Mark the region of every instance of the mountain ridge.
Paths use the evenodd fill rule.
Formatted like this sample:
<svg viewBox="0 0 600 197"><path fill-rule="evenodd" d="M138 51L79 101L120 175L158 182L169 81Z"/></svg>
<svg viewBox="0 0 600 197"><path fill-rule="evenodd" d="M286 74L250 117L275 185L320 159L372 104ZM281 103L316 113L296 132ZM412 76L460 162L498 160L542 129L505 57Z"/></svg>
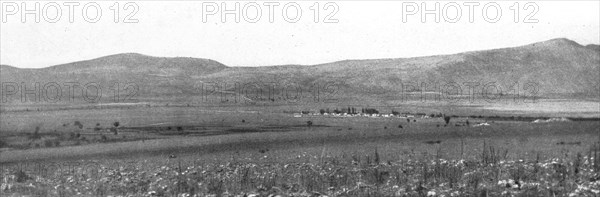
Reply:
<svg viewBox="0 0 600 197"><path fill-rule="evenodd" d="M37 68L22 68L5 64L1 64L0 66L8 66L19 69L44 69L53 67L58 66L62 66L77 63L96 60L109 59L113 59L127 57L142 57L151 58L174 59L193 59L209 61L213 61L223 65L228 68L243 67L247 68L266 67L284 67L307 66L316 66L342 62L355 61L372 61L376 60L381 61L386 61L403 59L407 59L422 58L443 56L456 55L486 51L508 49L531 46L541 45L557 45L583 47L593 49L600 49L600 44L594 44L582 45L574 41L567 38L555 38L549 40L517 46L513 47L509 47L489 49L469 51L460 52L458 53L435 55L417 56L413 57L391 58L380 58L358 59L347 59L310 65L300 64L267 65L263 66L228 66L221 63L215 60L203 58L191 57L166 57L154 56L133 52L120 53L107 55L94 58L86 60L82 60L66 63Z"/></svg>
<svg viewBox="0 0 600 197"><path fill-rule="evenodd" d="M171 95L193 100L198 88L211 83L246 84L256 83L296 84L299 89L308 89L315 84L337 83L340 90L340 97L356 99L360 101L371 101L392 102L388 95L396 95L407 91L403 86L409 83L423 84L446 83L477 83L482 84L497 83L502 90L507 91L516 83L521 90L526 83L538 83L540 95L572 94L585 95L596 98L600 96L600 55L598 45L581 45L574 41L564 38L558 38L545 41L514 47L465 52L447 55L437 55L420 57L375 59L345 60L313 65L279 65L255 67L230 67L210 59L182 57L156 57L135 53L124 53L37 69L22 69L6 65L1 68L1 81L95 81L103 83L110 83L115 81L135 83L145 86L139 93L144 97ZM418 86L409 91L430 91L431 88ZM235 92L235 87L224 87L219 91L228 92Z"/></svg>

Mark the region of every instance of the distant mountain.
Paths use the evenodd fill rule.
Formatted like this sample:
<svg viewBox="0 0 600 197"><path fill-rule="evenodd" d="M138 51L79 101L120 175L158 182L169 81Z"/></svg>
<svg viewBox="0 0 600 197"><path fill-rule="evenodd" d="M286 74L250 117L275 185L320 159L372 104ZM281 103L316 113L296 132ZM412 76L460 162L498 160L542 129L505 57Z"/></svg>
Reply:
<svg viewBox="0 0 600 197"><path fill-rule="evenodd" d="M107 56L89 60L70 63L37 69L21 69L9 66L4 66L0 67L0 81L5 82L13 82L29 84L26 88L30 89L34 88L34 83L40 83L40 87L53 82L62 85L63 95L69 95L66 84L78 83L80 88L87 84L101 87L103 97L112 96L115 84L119 84L121 90L120 94L134 93L132 89L128 90L123 90L130 84L136 84L140 88L135 91L136 95L146 98L150 97L155 98L161 95L170 94L182 94L182 89L192 90L193 85L191 80L192 78L222 71L228 67L216 61L207 59L176 57L172 58L155 57L132 53L126 53Z"/></svg>
<svg viewBox="0 0 600 197"><path fill-rule="evenodd" d="M571 40L560 38L517 47L459 53L459 54L409 58L360 60L348 60L309 66L290 65L284 66L249 67L228 67L214 60L191 58L166 58L154 57L138 54L118 54L85 61L77 62L38 69L22 69L6 66L0 67L0 81L35 82L78 82L82 84L93 82L109 85L114 82L125 83L135 83L140 86L139 99L152 101L161 100L167 102L193 102L207 93L198 90L212 87L210 94L266 94L263 92L274 91L275 97L293 94L310 94L316 92L313 85L327 86L327 84L336 84L336 95L356 102L385 102L399 98L393 96L408 91L440 92L433 84L441 85L452 83L460 84L463 93L468 93L468 87L464 83L476 82L481 85L474 91L479 94L484 84L495 83L505 93L515 93L509 89L514 86L522 94L527 84L537 84L539 95L551 97L579 97L600 98L600 45L591 45L583 46ZM242 91L235 84L254 84ZM327 93L331 88L322 90L322 86L319 94ZM252 100L252 95L244 98ZM256 93L258 89L264 93Z"/></svg>
<svg viewBox="0 0 600 197"><path fill-rule="evenodd" d="M600 65L600 54L573 41L562 38L517 47L460 53L459 54L409 58L362 60L348 60L311 66L292 66L249 68L232 68L210 75L211 79L224 80L228 77L233 76L243 82L261 79L279 78L284 82L294 82L303 84L307 87L316 82L322 83L334 81L341 83L343 87L341 92L360 100L368 100L372 97L379 95L398 95L405 91L433 91L440 92L441 87L434 87L454 82L460 85L464 94L468 90L464 83L476 82L480 84L478 94L484 84L495 83L505 94L510 92L512 86L518 86L520 94L524 93L526 86L533 87L534 83L540 96L554 96L559 95L566 96L581 95L597 98L599 93ZM403 83L407 88L402 88Z"/></svg>
<svg viewBox="0 0 600 197"><path fill-rule="evenodd" d="M588 44L590 45L586 45L586 48L598 51L599 53L600 51L600 45Z"/></svg>

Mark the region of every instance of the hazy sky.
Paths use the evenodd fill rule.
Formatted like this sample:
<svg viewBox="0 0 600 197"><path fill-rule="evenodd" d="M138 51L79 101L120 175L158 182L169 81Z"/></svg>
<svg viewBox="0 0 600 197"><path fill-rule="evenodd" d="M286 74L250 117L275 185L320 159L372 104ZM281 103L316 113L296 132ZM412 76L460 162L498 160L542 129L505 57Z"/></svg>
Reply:
<svg viewBox="0 0 600 197"><path fill-rule="evenodd" d="M469 21L469 7L462 2L450 5L448 1L440 1L440 22L436 23L433 15L426 15L426 21L422 22L420 12L403 18L403 14L409 14L416 4L419 11L423 9L420 1L414 4L408 1L339 1L325 6L327 1L298 1L302 14L296 23L287 22L297 16L292 3L286 13L282 15L285 2L273 7L273 22L269 21L269 7L260 2L239 1L241 13L239 23L235 22L234 15L226 15L226 21L222 22L220 12L203 18L203 14L210 14L212 8L224 9L221 2L195 1L148 1L136 2L138 10L131 19L138 19L138 23L123 23L125 16L131 13L136 6L130 4L124 9L126 1L119 1L119 23L114 22L114 1L98 1L102 14L96 23L87 22L83 14L85 2L73 7L73 22L69 21L69 7L62 2L50 5L50 1L40 1L40 22L36 23L34 14L25 15L26 21L22 22L22 3L15 1L2 1L0 31L0 63L25 68L38 68L119 53L132 52L155 56L209 58L231 66L251 66L293 64L315 64L348 59L363 59L408 57L456 53L466 51L516 46L561 37L565 37L585 45L600 42L600 1L544 1L526 5L527 1L498 1L502 15L496 23L486 21L483 13L485 2L479 2L479 6L473 7L473 22ZM451 20L457 16L456 5L460 7L462 15L456 23L445 22L445 18ZM92 21L96 13L91 3L85 16ZM489 21L496 17L495 7L490 6L486 16ZM325 16L331 13L337 7L337 12L330 18L337 23L323 23ZM519 22L514 22L514 4L519 3ZM537 23L524 23L524 18L537 8L537 12L530 19ZM250 23L257 15L255 4L259 6L262 14L257 23ZM55 23L48 22L57 17L56 4L61 11L61 18ZM236 3L229 0L226 4L226 9L233 9ZM315 9L318 2L319 20L314 23ZM425 9L433 9L436 2L428 1ZM35 4L28 1L25 9L33 10ZM404 13L403 5L409 5Z"/></svg>

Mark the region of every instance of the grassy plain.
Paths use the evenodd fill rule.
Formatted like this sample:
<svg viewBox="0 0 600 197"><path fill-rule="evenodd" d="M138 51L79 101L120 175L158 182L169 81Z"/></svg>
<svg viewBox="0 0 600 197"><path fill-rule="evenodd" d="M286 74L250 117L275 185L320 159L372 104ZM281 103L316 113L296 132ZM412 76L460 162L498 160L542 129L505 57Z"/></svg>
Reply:
<svg viewBox="0 0 600 197"><path fill-rule="evenodd" d="M477 196L483 193L493 196L558 196L571 194L593 196L600 186L598 169L594 168L594 145L600 141L600 122L594 120L540 123L506 118L470 118L454 117L447 126L442 118L404 118L342 117L305 115L298 118L287 112L302 110L301 108L286 106L272 107L268 112L261 107L198 107L176 106L141 107L2 112L2 140L7 143L0 153L2 168L2 193L22 195L27 194L56 196L121 195L147 196L160 195L255 195L308 196L425 196L429 194L451 196ZM534 185L514 187L498 186L498 182L510 180ZM569 169L563 172L547 166L554 163ZM514 170L524 170L529 177L516 177ZM116 136L113 132L114 122L119 122ZM552 190L553 184L562 184L562 189ZM474 126L487 121L489 126ZM73 180L87 187L68 182ZM95 176L85 176L91 170ZM554 180L554 175L566 177ZM63 176L65 169L73 169ZM447 173L460 172L460 176ZM60 142L49 144L44 141ZM122 174L115 178L114 173Z"/></svg>

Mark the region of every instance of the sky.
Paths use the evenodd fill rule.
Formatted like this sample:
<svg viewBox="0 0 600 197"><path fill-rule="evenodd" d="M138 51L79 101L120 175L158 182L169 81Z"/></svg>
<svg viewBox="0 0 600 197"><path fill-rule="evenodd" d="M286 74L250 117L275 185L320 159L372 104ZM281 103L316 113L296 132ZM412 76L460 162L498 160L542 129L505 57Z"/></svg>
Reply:
<svg viewBox="0 0 600 197"><path fill-rule="evenodd" d="M120 53L139 53L147 55L165 57L192 57L213 59L229 66L260 66L294 64L309 65L349 59L399 58L458 53L469 51L518 46L556 38L568 38L583 45L600 43L600 1L532 1L513 1L479 2L479 6L467 6L477 1L428 1L424 3L417 1L311 1L281 2L275 7L275 1L173 1L112 1L81 2L74 7L75 1L39 1L38 14L22 14L23 10L31 10L24 13L35 13L35 1L2 1L0 9L0 63L22 68L39 68ZM235 3L239 4L239 22L235 21L236 14L226 14L223 22L221 13L235 13ZM437 14L421 15L423 10L431 10L425 13L436 13L435 3L440 5ZM40 22L35 21L36 16L40 16ZM439 22L434 21L436 16L440 17Z"/></svg>

